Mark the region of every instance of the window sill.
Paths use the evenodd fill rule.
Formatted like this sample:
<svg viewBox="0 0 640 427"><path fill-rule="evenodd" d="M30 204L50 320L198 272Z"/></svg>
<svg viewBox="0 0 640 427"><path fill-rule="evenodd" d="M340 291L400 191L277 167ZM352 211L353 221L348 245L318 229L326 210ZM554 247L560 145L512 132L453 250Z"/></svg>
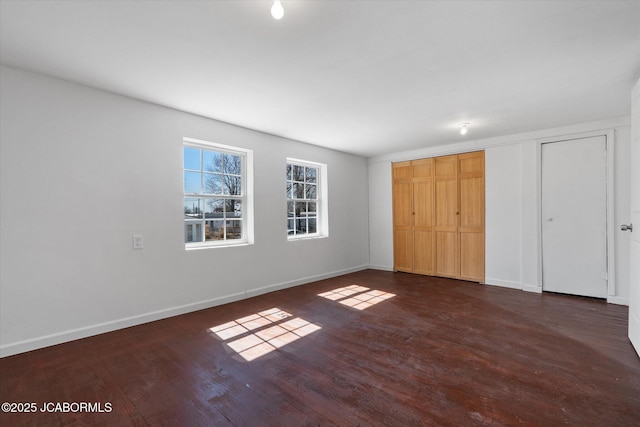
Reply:
<svg viewBox="0 0 640 427"><path fill-rule="evenodd" d="M321 234L323 235L318 234L318 235L305 236L297 237L298 236L292 237L288 236L287 239L289 241L297 241L314 240L319 239L328 238L328 235Z"/></svg>
<svg viewBox="0 0 640 427"><path fill-rule="evenodd" d="M229 244L199 245L185 246L185 251L193 251L210 249L225 248L235 247L248 246L253 245L253 243L244 242L240 242L231 244Z"/></svg>

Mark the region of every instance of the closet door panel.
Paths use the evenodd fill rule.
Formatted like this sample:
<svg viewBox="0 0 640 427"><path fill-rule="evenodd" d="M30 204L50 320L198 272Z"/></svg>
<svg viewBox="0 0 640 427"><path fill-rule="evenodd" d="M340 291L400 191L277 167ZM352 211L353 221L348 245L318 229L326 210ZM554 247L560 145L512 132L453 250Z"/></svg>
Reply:
<svg viewBox="0 0 640 427"><path fill-rule="evenodd" d="M392 164L393 191L392 189L393 203L393 224L394 246L394 270L411 272L413 268L413 235L412 224L413 220L412 209L413 200L412 187L412 172L411 161Z"/></svg>
<svg viewBox="0 0 640 427"><path fill-rule="evenodd" d="M470 280L484 282L485 248L484 228L485 220L484 159L484 152L473 152L459 155L460 220L460 279Z"/></svg>
<svg viewBox="0 0 640 427"><path fill-rule="evenodd" d="M459 277L459 249L458 228L459 216L457 155L434 158L435 166L434 186L435 220L434 226L436 238L435 247L436 255L435 274L439 276L452 277Z"/></svg>
<svg viewBox="0 0 640 427"><path fill-rule="evenodd" d="M460 231L475 231L482 232L484 225L484 181L483 177L460 178Z"/></svg>
<svg viewBox="0 0 640 427"><path fill-rule="evenodd" d="M393 183L393 213L394 227L402 226L401 227L411 226L412 222L412 185L409 181L405 183Z"/></svg>
<svg viewBox="0 0 640 427"><path fill-rule="evenodd" d="M414 221L414 226L421 229L429 229L433 227L433 184L431 180L414 180L413 187Z"/></svg>
<svg viewBox="0 0 640 427"><path fill-rule="evenodd" d="M484 281L484 233L460 233L460 278L464 280L468 280L480 282Z"/></svg>
<svg viewBox="0 0 640 427"><path fill-rule="evenodd" d="M436 232L436 259L435 274L438 276L457 278L459 276L458 237L457 233L453 232Z"/></svg>
<svg viewBox="0 0 640 427"><path fill-rule="evenodd" d="M439 231L445 228L451 231L457 231L458 221L457 179L440 179L436 178L435 189L435 203L436 219L435 224Z"/></svg>
<svg viewBox="0 0 640 427"><path fill-rule="evenodd" d="M398 230L394 231L394 269L398 271L413 272L413 232L409 229L407 230Z"/></svg>
<svg viewBox="0 0 640 427"><path fill-rule="evenodd" d="M428 159L424 159L411 161L412 169L412 176L415 180L415 178L433 178L433 158Z"/></svg>
<svg viewBox="0 0 640 427"><path fill-rule="evenodd" d="M434 233L430 231L422 231L416 230L414 233L414 263L413 268L415 273L421 274L432 275L435 273L434 262L435 264L435 244Z"/></svg>
<svg viewBox="0 0 640 427"><path fill-rule="evenodd" d="M393 182L406 180L410 180L412 177L411 161L407 161L405 162L400 162L392 164L392 178Z"/></svg>
<svg viewBox="0 0 640 427"><path fill-rule="evenodd" d="M424 160L413 161L413 175L414 237L414 273L434 275L434 269L435 243L433 231L434 231L434 215L433 168L433 159L422 159Z"/></svg>

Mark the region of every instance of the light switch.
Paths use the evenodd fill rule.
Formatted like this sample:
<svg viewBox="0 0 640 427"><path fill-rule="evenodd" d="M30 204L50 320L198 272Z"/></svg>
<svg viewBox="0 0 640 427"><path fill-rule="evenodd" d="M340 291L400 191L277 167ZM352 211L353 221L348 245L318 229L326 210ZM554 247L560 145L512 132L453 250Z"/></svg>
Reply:
<svg viewBox="0 0 640 427"><path fill-rule="evenodd" d="M133 235L133 249L142 249L144 245L143 236L141 235Z"/></svg>

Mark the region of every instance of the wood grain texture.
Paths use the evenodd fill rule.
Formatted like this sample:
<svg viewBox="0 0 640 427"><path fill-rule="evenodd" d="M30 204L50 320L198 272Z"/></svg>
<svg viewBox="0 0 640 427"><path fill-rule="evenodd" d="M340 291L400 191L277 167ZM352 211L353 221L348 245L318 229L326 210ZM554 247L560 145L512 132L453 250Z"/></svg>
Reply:
<svg viewBox="0 0 640 427"><path fill-rule="evenodd" d="M435 157L435 189L434 193L435 217L435 247L436 252L435 275L445 277L459 278L460 272L459 221L459 208L458 155Z"/></svg>
<svg viewBox="0 0 640 427"><path fill-rule="evenodd" d="M413 172L412 186L413 200L414 221L413 228L414 241L413 256L413 273L433 275L435 271L435 247L434 224L434 200L433 191L434 181L433 177L434 169L434 163L433 158L411 161Z"/></svg>
<svg viewBox="0 0 640 427"><path fill-rule="evenodd" d="M640 362L626 336L628 308L585 298L526 292L428 276L367 270L229 304L10 357L0 359L0 402L112 402L111 413L68 413L0 414L0 426L73 426L214 426L310 425L417 426L431 425L454 426L556 426L640 426ZM250 362L243 359L231 346L236 337L213 334L235 320L254 329L243 333L272 337L264 331L295 317L321 328ZM274 307L291 315L262 326L247 316L268 312ZM353 297L375 294L385 297L362 310L344 304Z"/></svg>
<svg viewBox="0 0 640 427"><path fill-rule="evenodd" d="M459 226L460 261L460 272L458 278L465 280L481 282L485 281L485 190L484 167L484 151L458 154L459 174L458 172L460 221Z"/></svg>
<svg viewBox="0 0 640 427"><path fill-rule="evenodd" d="M393 223L394 245L394 270L400 271L413 272L413 248L414 244L413 239L413 190L412 177L413 169L410 162L401 162L392 164L392 169L393 189L392 193L393 201Z"/></svg>

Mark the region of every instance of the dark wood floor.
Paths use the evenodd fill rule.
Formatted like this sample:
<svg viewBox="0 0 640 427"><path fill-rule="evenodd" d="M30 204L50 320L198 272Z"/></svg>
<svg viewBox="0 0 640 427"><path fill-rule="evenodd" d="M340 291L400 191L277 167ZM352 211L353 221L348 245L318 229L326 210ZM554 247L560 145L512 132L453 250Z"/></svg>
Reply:
<svg viewBox="0 0 640 427"><path fill-rule="evenodd" d="M626 337L628 308L584 298L548 294L542 295L452 280L368 270L173 318L10 357L0 359L0 402L36 402L39 412L22 414L0 413L0 425L170 425L181 426L214 425L341 425L409 426L414 425L511 425L640 426L640 361ZM94 413L40 412L45 402L101 402L103 411L109 402L112 412Z"/></svg>

